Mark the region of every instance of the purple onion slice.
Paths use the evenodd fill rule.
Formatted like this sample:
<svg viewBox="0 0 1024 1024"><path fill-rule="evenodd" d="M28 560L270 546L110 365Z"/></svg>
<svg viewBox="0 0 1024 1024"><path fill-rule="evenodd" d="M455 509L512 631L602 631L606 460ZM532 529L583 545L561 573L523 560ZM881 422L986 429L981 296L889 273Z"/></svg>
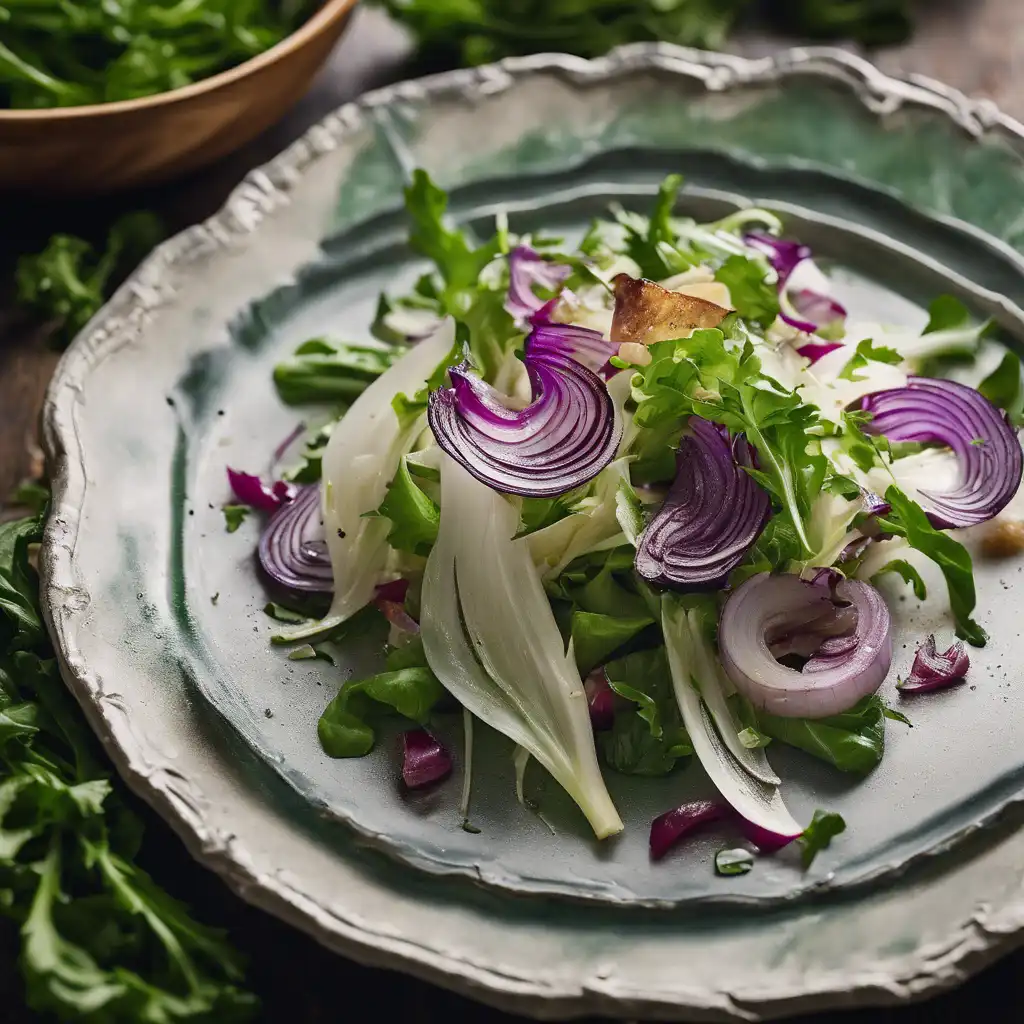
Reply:
<svg viewBox="0 0 1024 1024"><path fill-rule="evenodd" d="M283 481L278 481L268 484L255 475L237 471L229 467L227 471L228 480L234 495L240 503L267 512L275 512L283 505L292 500L296 491L295 486Z"/></svg>
<svg viewBox="0 0 1024 1024"><path fill-rule="evenodd" d="M451 773L453 766L451 755L437 739L424 729L416 729L403 732L403 757L402 778L406 788L416 789L435 783L447 777Z"/></svg>
<svg viewBox="0 0 1024 1024"><path fill-rule="evenodd" d="M683 838L703 825L729 817L734 813L728 804L710 801L695 801L680 806L661 815L652 822L649 840L650 856L652 860L660 860Z"/></svg>
<svg viewBox="0 0 1024 1024"><path fill-rule="evenodd" d="M725 429L695 416L688 423L689 435L683 438L678 452L676 476L664 503L640 537L635 563L636 572L651 583L679 589L718 589L756 541L771 514L770 497L742 467L754 465L754 450L741 435L731 438Z"/></svg>
<svg viewBox="0 0 1024 1024"><path fill-rule="evenodd" d="M946 651L940 654L937 650L935 635L931 633L916 652L910 675L904 680L898 681L897 688L901 694L922 693L945 688L963 682L970 667L970 660L964 643L958 639Z"/></svg>
<svg viewBox="0 0 1024 1024"><path fill-rule="evenodd" d="M519 325L530 323L533 317L555 300L540 298L534 291L534 285L550 290L557 289L571 273L571 267L546 260L530 247L521 245L511 251L508 258L509 266L509 285L505 306L506 310ZM550 306L547 311L549 317L551 310Z"/></svg>
<svg viewBox="0 0 1024 1024"><path fill-rule="evenodd" d="M723 667L737 689L757 707L777 716L819 718L843 712L879 688L890 667L892 651L890 614L881 596L870 584L845 579L829 594L828 588L786 574L774 576L764 573L750 578L732 593L724 607L719 628L719 646ZM794 650L802 632L825 637L800 671L782 664L773 656L771 647L787 637ZM851 615L847 608L855 610L856 620L852 633L835 635L835 619Z"/></svg>
<svg viewBox="0 0 1024 1024"><path fill-rule="evenodd" d="M434 390L429 399L428 421L439 446L477 479L498 491L536 497L558 495L588 482L613 460L621 434L621 425L616 422L614 403L602 379L542 332L553 329L538 328L527 341L524 359L531 385L532 401L525 409L510 408L506 398L470 371L466 364L450 369L452 388Z"/></svg>
<svg viewBox="0 0 1024 1024"><path fill-rule="evenodd" d="M912 441L941 444L953 450L959 465L959 478L956 486L948 492L919 491L918 502L937 528L958 528L976 525L995 517L1017 493L1024 470L1024 456L1016 431L1001 412L974 388L950 380L912 377L906 387L875 392L861 399L861 408L873 416L863 429L869 433L884 436L892 441Z"/></svg>
<svg viewBox="0 0 1024 1024"><path fill-rule="evenodd" d="M320 488L317 483L302 488L291 502L282 506L271 517L260 538L258 549L259 561L265 573L274 581L292 591L310 594L315 593L330 594L333 590L333 575L330 557L324 539L321 517Z"/></svg>

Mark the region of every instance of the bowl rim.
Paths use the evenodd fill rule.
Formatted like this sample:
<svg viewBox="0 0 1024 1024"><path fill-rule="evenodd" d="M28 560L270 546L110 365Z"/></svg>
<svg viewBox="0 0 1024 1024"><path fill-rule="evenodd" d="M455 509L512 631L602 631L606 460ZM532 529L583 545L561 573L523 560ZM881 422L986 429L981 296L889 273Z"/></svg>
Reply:
<svg viewBox="0 0 1024 1024"><path fill-rule="evenodd" d="M139 98L78 106L31 109L14 109L0 108L0 124L50 123L116 115L177 104L216 90L274 63L301 48L349 14L360 0L324 0L321 6L297 29L270 48L229 69L179 88Z"/></svg>

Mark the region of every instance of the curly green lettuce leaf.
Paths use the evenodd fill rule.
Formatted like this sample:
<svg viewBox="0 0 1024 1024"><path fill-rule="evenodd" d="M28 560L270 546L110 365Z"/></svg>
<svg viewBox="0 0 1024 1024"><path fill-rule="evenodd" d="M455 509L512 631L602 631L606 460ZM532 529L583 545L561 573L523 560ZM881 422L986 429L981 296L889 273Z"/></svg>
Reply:
<svg viewBox="0 0 1024 1024"><path fill-rule="evenodd" d="M386 517L392 524L386 540L393 549L427 557L436 539L440 517L438 505L415 483L408 467L407 460L404 456L400 461L397 472L389 485L384 500L372 515Z"/></svg>

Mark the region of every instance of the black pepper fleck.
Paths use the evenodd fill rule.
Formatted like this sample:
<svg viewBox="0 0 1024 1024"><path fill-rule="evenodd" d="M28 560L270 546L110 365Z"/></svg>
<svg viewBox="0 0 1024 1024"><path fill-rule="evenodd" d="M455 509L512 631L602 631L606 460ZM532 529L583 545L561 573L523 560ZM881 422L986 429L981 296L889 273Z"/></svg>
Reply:
<svg viewBox="0 0 1024 1024"><path fill-rule="evenodd" d="M173 407L175 406L174 399L170 396L166 396L166 402L168 406Z"/></svg>
<svg viewBox="0 0 1024 1024"><path fill-rule="evenodd" d="M345 531L339 528L337 531L337 535L340 539L344 539L346 535Z"/></svg>
<svg viewBox="0 0 1024 1024"><path fill-rule="evenodd" d="M266 707L265 712L265 717L269 719L269 718L273 717L273 713L271 709Z"/></svg>

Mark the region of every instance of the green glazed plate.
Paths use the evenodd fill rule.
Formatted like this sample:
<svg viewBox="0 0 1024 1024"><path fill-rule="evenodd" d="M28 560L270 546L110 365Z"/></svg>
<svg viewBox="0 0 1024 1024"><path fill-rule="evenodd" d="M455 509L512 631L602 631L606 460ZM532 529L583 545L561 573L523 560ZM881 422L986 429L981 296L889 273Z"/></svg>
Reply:
<svg viewBox="0 0 1024 1024"><path fill-rule="evenodd" d="M1024 779L1024 707L1015 695L1024 559L978 564L981 620L993 642L972 656L971 686L905 705L915 728L889 723L884 764L866 780L851 779L787 748L769 750L796 818L807 821L818 805L842 812L849 830L805 873L790 849L739 878L715 877L712 855L733 836L707 835L656 866L646 856L648 824L662 810L712 791L697 764L659 781L608 776L628 831L598 847L569 799L537 769L526 781L539 815L516 802L509 744L485 729L476 751L471 834L461 829L457 780L423 797L401 794L396 732L384 733L367 759L332 761L318 748L315 721L344 679L375 667L385 635L372 627L340 645L337 666L288 660L268 643L273 628L252 557L258 524L224 532L225 465L260 473L301 416L274 398L271 366L309 336L365 340L379 290L406 286L422 268L405 247L400 188L420 165L451 191L454 217L482 225L504 209L514 229L577 233L612 200L643 209L666 172L686 174L685 211L707 219L753 201L783 213L788 229L832 262L840 298L880 319L924 324L923 306L938 292L952 292L999 325L1003 344L1024 344L1024 165L1021 128L993 110L938 86L900 83L838 50L798 50L760 61L638 45L593 62L546 55L399 85L342 108L238 188L220 215L162 245L91 324L64 358L47 399L45 436L55 475L55 504L41 557L48 612L67 680L129 782L169 818L195 852L249 898L356 958L400 967L486 999L548 1017L594 1012L696 1019L757 1018L819 1005L911 998L952 982L1011 942L1021 924L1024 866L1015 805ZM927 603L889 591L899 629L887 700L923 633L951 636L942 585L933 578ZM437 725L455 751L461 744L458 718Z"/></svg>

